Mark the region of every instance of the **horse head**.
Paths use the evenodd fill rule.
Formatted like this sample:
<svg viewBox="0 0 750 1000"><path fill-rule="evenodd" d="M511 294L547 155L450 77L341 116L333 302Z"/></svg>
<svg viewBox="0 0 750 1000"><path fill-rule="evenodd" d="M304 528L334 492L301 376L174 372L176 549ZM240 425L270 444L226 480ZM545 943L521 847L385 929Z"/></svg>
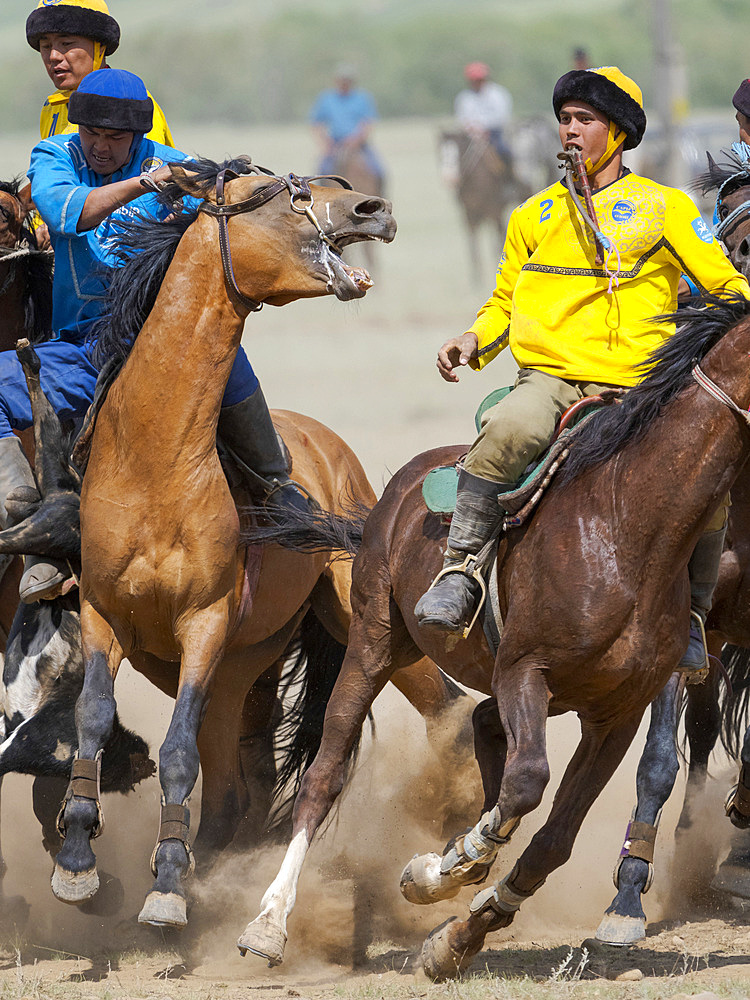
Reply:
<svg viewBox="0 0 750 1000"><path fill-rule="evenodd" d="M727 154L729 162L718 165L708 153L709 170L699 179L703 192L717 188L717 206L719 219L715 231L716 237L722 241L735 268L750 279L750 165L733 154Z"/></svg>
<svg viewBox="0 0 750 1000"><path fill-rule="evenodd" d="M195 164L171 166L173 179L179 190L202 200L201 212L214 218L201 220L206 233L216 237L209 227L224 226L236 286L246 300L280 306L299 298L334 294L343 301L363 297L372 283L364 269L348 267L341 258L341 251L350 244L366 241L392 242L397 228L389 202L379 197L358 193L345 186L336 189L309 182L320 178L279 177L262 172L245 162L245 173L234 169L240 161L232 161L232 169L224 169L207 184L205 174Z"/></svg>
<svg viewBox="0 0 750 1000"><path fill-rule="evenodd" d="M15 248L21 240L24 225L30 210L30 184L22 188L17 180L6 182L0 182L0 247L10 249Z"/></svg>

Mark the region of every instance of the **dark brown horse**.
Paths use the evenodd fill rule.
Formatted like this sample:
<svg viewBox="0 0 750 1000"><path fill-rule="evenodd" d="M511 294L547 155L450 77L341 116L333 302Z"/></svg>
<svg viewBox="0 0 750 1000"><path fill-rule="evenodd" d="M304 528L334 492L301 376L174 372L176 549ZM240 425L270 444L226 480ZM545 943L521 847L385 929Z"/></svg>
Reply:
<svg viewBox="0 0 750 1000"><path fill-rule="evenodd" d="M472 276L478 282L482 277L479 238L480 229L486 223L493 227L496 237L495 260L502 246L510 212L534 192L529 183L518 177L507 161L502 158L486 138L472 135L462 130L442 132L438 143L443 177L454 186L466 228Z"/></svg>
<svg viewBox="0 0 750 1000"><path fill-rule="evenodd" d="M456 461L465 448L442 448L417 457L395 475L368 521L353 573L353 616L346 658L328 706L320 751L303 780L294 811L292 841L280 873L263 898L261 915L243 932L238 945L280 962L298 879L310 842L341 789L346 758L372 701L393 670L424 652L457 680L496 698L502 731L477 750L485 789L485 813L472 830L449 845L442 857L432 853L412 861L403 873L402 890L409 900L423 903L454 896L462 886L484 881L501 845L507 843L522 817L538 806L550 776L545 747L547 715L575 710L581 722L581 741L566 771L547 820L505 878L476 896L467 920L454 920L433 932L424 947L425 968L432 978L448 978L467 966L491 930L509 925L518 909L569 856L582 819L622 759L646 709L671 676L688 641L688 559L698 537L746 459L750 440L745 420L697 386L690 375L695 361L745 410L750 402L750 373L745 361L750 347L750 303L742 299L689 313L682 331L665 344L652 371L620 406L600 412L578 431L571 455L529 525L505 536L499 547L498 593L505 628L495 662L479 629L457 644L420 631L412 613L417 600L440 568L447 530L425 507L420 488L429 469Z"/></svg>
<svg viewBox="0 0 750 1000"><path fill-rule="evenodd" d="M646 918L641 899L653 880L653 857L659 815L673 788L679 768L677 725L684 705L689 762L685 799L677 827L678 846L688 851L695 809L706 782L709 759L726 720L725 749L734 754L738 753L737 739L746 703L722 707L721 672L714 666L705 683L684 688L677 675L671 679L652 707L651 723L636 779L637 800L621 856L615 868L616 895L595 933L599 940L620 946L631 944L645 936ZM750 475L744 470L733 487L727 541L712 609L707 624L708 646L717 663L726 642L736 647L750 647ZM733 153L727 152L719 165L708 155L708 171L695 181L702 194L717 190L718 236L723 241L735 267L750 278L750 166ZM725 892L750 895L750 867L746 837L738 837L728 859L723 863L713 884ZM726 654L733 688L744 688L750 675L750 662L740 648ZM710 879L713 858L704 858L702 886L697 871L692 876L697 890L703 892Z"/></svg>

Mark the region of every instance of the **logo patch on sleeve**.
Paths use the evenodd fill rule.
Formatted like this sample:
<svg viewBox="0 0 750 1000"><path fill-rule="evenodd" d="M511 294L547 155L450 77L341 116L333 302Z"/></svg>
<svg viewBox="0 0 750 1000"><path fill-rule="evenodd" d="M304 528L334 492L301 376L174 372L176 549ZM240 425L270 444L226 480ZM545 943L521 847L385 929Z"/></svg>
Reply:
<svg viewBox="0 0 750 1000"><path fill-rule="evenodd" d="M709 244L713 242L714 240L713 234L702 218L699 217L692 221L692 227L699 238L704 242Z"/></svg>
<svg viewBox="0 0 750 1000"><path fill-rule="evenodd" d="M164 161L158 157L151 157L143 160L141 166L141 173L150 173L162 166Z"/></svg>
<svg viewBox="0 0 750 1000"><path fill-rule="evenodd" d="M636 207L631 201L621 200L616 203L612 209L612 217L615 222L628 222L636 213Z"/></svg>

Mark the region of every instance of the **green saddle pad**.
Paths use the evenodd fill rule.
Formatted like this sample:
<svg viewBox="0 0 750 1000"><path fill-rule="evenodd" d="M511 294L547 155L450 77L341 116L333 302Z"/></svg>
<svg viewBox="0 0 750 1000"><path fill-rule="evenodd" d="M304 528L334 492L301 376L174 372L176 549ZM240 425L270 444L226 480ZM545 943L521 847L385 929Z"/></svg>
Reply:
<svg viewBox="0 0 750 1000"><path fill-rule="evenodd" d="M443 515L452 514L455 509L457 495L458 471L455 465L436 467L426 475L422 489L424 501L429 511ZM475 421L477 432L481 431L481 421L484 413L503 399L512 391L513 386L497 388L484 398L476 412ZM514 495L529 485L540 473L549 453L549 448L529 467L516 485L506 496ZM563 431L563 435L567 435L572 429L597 410L584 410L570 427Z"/></svg>
<svg viewBox="0 0 750 1000"><path fill-rule="evenodd" d="M423 483L422 491L426 506L431 512L441 514L451 514L455 509L457 495L458 471L455 465L434 468L427 474Z"/></svg>

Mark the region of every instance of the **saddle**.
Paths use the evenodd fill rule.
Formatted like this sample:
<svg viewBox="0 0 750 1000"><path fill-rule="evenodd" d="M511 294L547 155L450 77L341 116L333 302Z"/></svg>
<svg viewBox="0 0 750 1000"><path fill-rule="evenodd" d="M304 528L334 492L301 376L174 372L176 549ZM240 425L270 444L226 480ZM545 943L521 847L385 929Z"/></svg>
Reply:
<svg viewBox="0 0 750 1000"><path fill-rule="evenodd" d="M479 575L482 592L475 618L463 635L467 635L477 618L481 618L484 634L493 656L498 653L503 627L497 585L498 575L496 571L500 535L512 528L522 525L530 516L574 444L575 433L586 420L602 407L619 401L625 390L611 389L596 395L579 400L564 412L558 422L551 443L545 452L525 470L524 474L511 490L498 493L498 505L507 512L499 529L477 555L475 564ZM464 455L455 464L436 468L427 473L422 488L423 497L428 510L439 515L444 523L449 523L456 504L459 471ZM478 409L475 418L477 433L481 428L481 420L485 411L500 402L514 387L505 387L494 391L485 398Z"/></svg>
<svg viewBox="0 0 750 1000"><path fill-rule="evenodd" d="M551 443L538 459L529 465L521 478L510 491L498 493L498 503L507 513L502 526L503 531L519 526L528 519L557 471L565 460L573 443L574 433L586 419L603 406L612 404L621 398L624 390L608 389L597 395L581 399L566 410L558 421ZM465 454L453 465L436 467L426 474L422 489L423 498L428 509L448 523L456 505L458 476ZM481 403L475 416L476 429L479 433L483 414L510 393L513 387L504 387L489 394Z"/></svg>

